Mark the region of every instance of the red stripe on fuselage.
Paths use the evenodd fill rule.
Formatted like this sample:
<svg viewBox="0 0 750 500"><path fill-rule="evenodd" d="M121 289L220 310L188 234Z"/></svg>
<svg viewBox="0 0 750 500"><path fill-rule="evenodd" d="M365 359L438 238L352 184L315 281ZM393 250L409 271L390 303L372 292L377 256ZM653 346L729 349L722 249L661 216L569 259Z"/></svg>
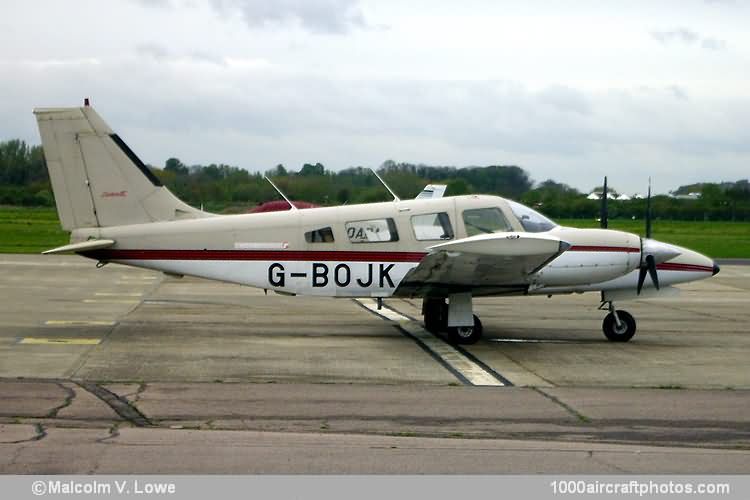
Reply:
<svg viewBox="0 0 750 500"><path fill-rule="evenodd" d="M667 262L667 263L658 264L657 267L658 270L669 271L680 271L703 272L708 272L713 273L714 270L713 267L707 266L690 264L672 263Z"/></svg>
<svg viewBox="0 0 750 500"><path fill-rule="evenodd" d="M263 250L131 250L104 249L80 253L84 256L103 261L118 260L196 260L219 261L330 261L353 262L420 262L427 254L423 252L325 251ZM663 263L657 265L657 269L667 271L713 272L713 267L698 265L674 263ZM625 247L610 247L574 246L568 251L637 252L641 250Z"/></svg>
<svg viewBox="0 0 750 500"><path fill-rule="evenodd" d="M81 253L82 255L99 260L198 260L221 261L338 261L361 262L420 262L427 253L422 252L350 251L315 251L273 250L130 250L105 249Z"/></svg>

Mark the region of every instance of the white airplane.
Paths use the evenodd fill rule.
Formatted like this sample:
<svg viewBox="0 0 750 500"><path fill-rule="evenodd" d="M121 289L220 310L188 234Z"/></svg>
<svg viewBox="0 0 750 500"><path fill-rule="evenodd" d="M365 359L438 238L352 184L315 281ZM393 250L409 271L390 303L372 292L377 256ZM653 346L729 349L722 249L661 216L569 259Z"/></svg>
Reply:
<svg viewBox="0 0 750 500"><path fill-rule="evenodd" d="M191 207L176 198L87 103L82 107L35 110L61 225L71 232L71 243L43 253L74 253L96 260L100 266L111 262L161 271L170 275L188 275L262 288L283 294L376 298L379 304L387 297L422 297L425 327L433 331L447 331L450 342L474 343L482 336L482 324L471 309L474 296L550 295L600 291L602 309L607 311L602 328L609 341L628 341L636 332L636 322L629 313L615 308L615 302L667 293L675 284L708 278L720 270L713 260L693 251L621 231L562 227L524 205L495 196L477 195L443 197L444 187L430 184L417 199L401 200L388 188L394 201L299 210L239 215L213 215Z"/></svg>

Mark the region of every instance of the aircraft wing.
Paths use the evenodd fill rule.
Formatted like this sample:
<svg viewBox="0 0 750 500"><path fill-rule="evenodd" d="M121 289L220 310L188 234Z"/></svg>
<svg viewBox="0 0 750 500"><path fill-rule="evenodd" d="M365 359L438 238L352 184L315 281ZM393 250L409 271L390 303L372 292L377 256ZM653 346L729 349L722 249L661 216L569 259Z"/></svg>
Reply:
<svg viewBox="0 0 750 500"><path fill-rule="evenodd" d="M483 234L436 245L428 248L429 253L416 267L410 270L399 285L395 295L406 296L418 294L429 294L444 296L453 293L470 291L476 295L487 295L526 289L531 282L531 276L569 248L570 244L550 235L531 233L506 232L502 233Z"/></svg>

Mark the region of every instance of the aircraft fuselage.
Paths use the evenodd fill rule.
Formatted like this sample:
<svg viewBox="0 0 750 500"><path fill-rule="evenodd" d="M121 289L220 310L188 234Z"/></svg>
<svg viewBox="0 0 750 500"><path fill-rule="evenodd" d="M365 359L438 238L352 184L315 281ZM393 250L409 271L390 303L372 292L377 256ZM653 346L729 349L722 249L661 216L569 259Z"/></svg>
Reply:
<svg viewBox="0 0 750 500"><path fill-rule="evenodd" d="M229 215L194 219L74 230L72 242L95 238L116 240L114 247L82 253L87 257L182 275L190 275L272 290L282 293L342 297L387 297L395 295L424 295L426 289L399 289L399 285L430 251L430 247L492 230L510 233L525 233L525 227L507 200L496 196L468 195L433 199L411 200L254 214ZM543 294L635 289L641 257L642 239L634 234L612 230L578 229L555 226L544 232L570 244L570 248L535 273L515 283L494 287L492 282L482 283L487 270L480 268L467 270L466 283L474 286L474 295ZM714 268L710 258L680 247L678 256L658 265L661 285L669 285L712 276Z"/></svg>

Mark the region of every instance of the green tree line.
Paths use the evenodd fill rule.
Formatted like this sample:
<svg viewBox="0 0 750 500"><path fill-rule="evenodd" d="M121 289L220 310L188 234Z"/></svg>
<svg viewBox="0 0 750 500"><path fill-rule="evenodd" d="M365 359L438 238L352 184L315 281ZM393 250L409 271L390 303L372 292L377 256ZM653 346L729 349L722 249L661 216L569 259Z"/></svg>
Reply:
<svg viewBox="0 0 750 500"><path fill-rule="evenodd" d="M551 180L535 183L523 168L511 165L472 166L466 167L418 165L386 160L377 171L402 199L414 198L427 183L447 184L447 195L475 193L492 194L514 199L533 207L553 218L593 218L599 215L600 201L587 199L585 195L570 186ZM252 173L238 167L224 164L186 165L176 158L169 158L163 168L151 167L153 171L172 192L190 204L218 212L243 212L260 203L279 198L262 173ZM265 173L291 198L323 205L365 203L388 200L390 196L371 172L364 167L352 167L336 172L328 170L320 163L305 163L296 172L280 164ZM674 192L701 192L699 199L682 199L666 196L654 196L651 209L656 218L679 220L731 220L750 221L750 187L747 179L735 182L717 184L707 183L680 187ZM54 206L54 201L41 147L18 140L0 141L0 204L24 206ZM635 199L628 201L610 201L609 212L611 218L643 218L646 208L645 199Z"/></svg>

